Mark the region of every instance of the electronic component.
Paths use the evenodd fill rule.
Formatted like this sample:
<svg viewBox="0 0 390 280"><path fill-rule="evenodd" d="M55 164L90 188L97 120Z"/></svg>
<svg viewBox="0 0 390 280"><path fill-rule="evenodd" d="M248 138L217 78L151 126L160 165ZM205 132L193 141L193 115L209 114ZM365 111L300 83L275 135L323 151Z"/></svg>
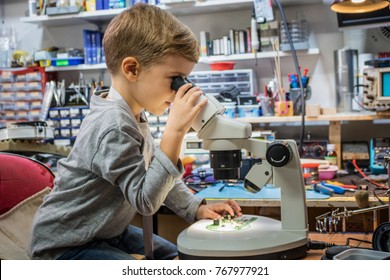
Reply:
<svg viewBox="0 0 390 280"><path fill-rule="evenodd" d="M369 68L365 69L363 73L364 77L364 95L363 104L366 109L381 111L390 110L390 67L385 68Z"/></svg>
<svg viewBox="0 0 390 280"><path fill-rule="evenodd" d="M304 140L304 143L302 147L303 148L303 152L301 155L302 158L324 159L325 156L327 151L327 147L328 141L326 140ZM299 141L297 144L299 145Z"/></svg>
<svg viewBox="0 0 390 280"><path fill-rule="evenodd" d="M206 229L213 231L220 231L224 232L229 231L236 231L243 230L249 228L251 223L258 219L255 217L238 217L227 215L220 219L214 220L213 223L206 226Z"/></svg>
<svg viewBox="0 0 390 280"><path fill-rule="evenodd" d="M0 129L0 140L13 139L31 139L35 140L50 139L54 139L54 128L47 126L47 122L36 121L38 122L18 122L12 123L6 128Z"/></svg>
<svg viewBox="0 0 390 280"><path fill-rule="evenodd" d="M372 173L375 174L382 174L386 173L385 162L385 157L390 155L390 138L373 138L370 142L370 168Z"/></svg>
<svg viewBox="0 0 390 280"><path fill-rule="evenodd" d="M254 0L254 8L255 12L256 20L258 23L262 23L269 22L274 20L274 16L272 6L272 0Z"/></svg>

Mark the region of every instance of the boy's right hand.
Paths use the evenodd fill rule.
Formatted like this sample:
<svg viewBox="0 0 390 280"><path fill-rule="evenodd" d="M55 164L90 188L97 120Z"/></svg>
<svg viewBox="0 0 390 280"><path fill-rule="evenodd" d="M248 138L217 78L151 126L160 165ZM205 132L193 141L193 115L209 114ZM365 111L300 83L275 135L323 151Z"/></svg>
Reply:
<svg viewBox="0 0 390 280"><path fill-rule="evenodd" d="M176 94L174 101L170 110L166 129L176 130L176 132L182 132L187 133L191 126L193 121L200 112L207 104L207 98L198 103L199 98L203 93L198 86L192 87L192 84L188 83L179 88Z"/></svg>
<svg viewBox="0 0 390 280"><path fill-rule="evenodd" d="M172 106L170 110L166 127L160 143L160 148L176 166L179 158L182 141L185 135L191 127L193 121L201 111L207 104L207 98L199 102L199 98L203 93L199 87L192 87L192 84L189 83L182 86L177 92Z"/></svg>

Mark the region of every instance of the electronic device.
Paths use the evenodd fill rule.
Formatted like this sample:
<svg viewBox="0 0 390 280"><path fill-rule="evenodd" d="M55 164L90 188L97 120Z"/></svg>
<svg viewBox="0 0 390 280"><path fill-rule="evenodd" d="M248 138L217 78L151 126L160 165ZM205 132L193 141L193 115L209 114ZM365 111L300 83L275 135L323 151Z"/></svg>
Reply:
<svg viewBox="0 0 390 280"><path fill-rule="evenodd" d="M256 20L258 23L262 23L269 22L274 20L274 16L272 6L272 0L254 0L254 8Z"/></svg>
<svg viewBox="0 0 390 280"><path fill-rule="evenodd" d="M373 110L380 111L390 110L390 67L386 67L384 68L368 68L363 71L364 79L364 92L363 104L365 108Z"/></svg>
<svg viewBox="0 0 390 280"><path fill-rule="evenodd" d="M54 128L47 126L47 122L37 121L35 122L19 122L11 123L5 128L0 128L0 140L15 139L28 139L35 140L54 139Z"/></svg>
<svg viewBox="0 0 390 280"><path fill-rule="evenodd" d="M370 142L370 168L372 173L375 174L382 174L386 173L385 161L385 157L390 155L390 138L372 138Z"/></svg>
<svg viewBox="0 0 390 280"><path fill-rule="evenodd" d="M369 143L364 141L354 141L352 142L343 142L341 146L342 146L342 156L341 158L343 163L344 169L348 171L349 174L354 174L355 170L355 167L351 161L355 160L357 165L364 170L368 170L370 164L370 160Z"/></svg>
<svg viewBox="0 0 390 280"><path fill-rule="evenodd" d="M303 152L302 150L301 158L306 158L323 159L325 158L327 151L327 147L328 141L326 140L304 140L302 148ZM297 143L298 143L299 146L299 140Z"/></svg>
<svg viewBox="0 0 390 280"><path fill-rule="evenodd" d="M342 145L342 160L344 161L357 160L366 160L368 161L370 157L369 154L369 146L368 142L361 141L359 142L353 141L355 142L343 142Z"/></svg>
<svg viewBox="0 0 390 280"><path fill-rule="evenodd" d="M203 140L203 149L210 151L210 167L213 168L214 178L220 180L239 179L242 157L241 150L247 151L261 160L250 168L244 179L245 188L251 192L258 192L267 184L272 184L281 188L281 221L261 216L255 216L257 222L240 231L232 233L224 233L207 229L207 223L214 222L210 220L201 220L196 222L179 234L177 243L180 259L295 259L306 256L308 238L308 226L305 188L301 168L301 163L297 146L295 140L268 141L251 138L252 128L250 124L223 116L224 108L212 95L201 95L198 102L208 98L208 103L193 121L192 127L197 133L198 138ZM175 77L171 86L176 91L183 85L190 81L180 77Z"/></svg>
<svg viewBox="0 0 390 280"><path fill-rule="evenodd" d="M344 13L337 13L338 25L341 29L348 28L373 28L387 25L388 26L390 22L390 11L388 7L372 12L360 13L352 13L348 14Z"/></svg>

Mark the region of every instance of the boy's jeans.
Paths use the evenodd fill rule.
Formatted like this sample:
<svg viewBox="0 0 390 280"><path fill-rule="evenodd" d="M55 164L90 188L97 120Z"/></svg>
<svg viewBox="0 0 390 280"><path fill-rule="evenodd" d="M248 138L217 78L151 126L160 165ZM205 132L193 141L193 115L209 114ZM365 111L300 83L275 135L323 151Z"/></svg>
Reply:
<svg viewBox="0 0 390 280"><path fill-rule="evenodd" d="M142 229L130 225L121 235L110 239L94 241L82 246L71 249L58 258L60 260L134 260L134 257L128 254L137 254L144 255L144 246L143 233ZM173 259L178 255L176 246L170 242L156 235L153 236L154 244L154 258L157 260L164 260Z"/></svg>

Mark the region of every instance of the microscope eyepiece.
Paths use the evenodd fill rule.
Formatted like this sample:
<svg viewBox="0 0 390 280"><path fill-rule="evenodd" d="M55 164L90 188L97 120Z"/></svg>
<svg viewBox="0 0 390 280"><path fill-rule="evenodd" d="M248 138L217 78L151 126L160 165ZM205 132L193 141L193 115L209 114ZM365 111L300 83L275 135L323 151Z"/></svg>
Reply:
<svg viewBox="0 0 390 280"><path fill-rule="evenodd" d="M192 84L192 86L195 86L195 84L191 82L188 78L184 78L181 76L175 76L172 81L171 88L172 89L176 91L182 86L188 83Z"/></svg>

